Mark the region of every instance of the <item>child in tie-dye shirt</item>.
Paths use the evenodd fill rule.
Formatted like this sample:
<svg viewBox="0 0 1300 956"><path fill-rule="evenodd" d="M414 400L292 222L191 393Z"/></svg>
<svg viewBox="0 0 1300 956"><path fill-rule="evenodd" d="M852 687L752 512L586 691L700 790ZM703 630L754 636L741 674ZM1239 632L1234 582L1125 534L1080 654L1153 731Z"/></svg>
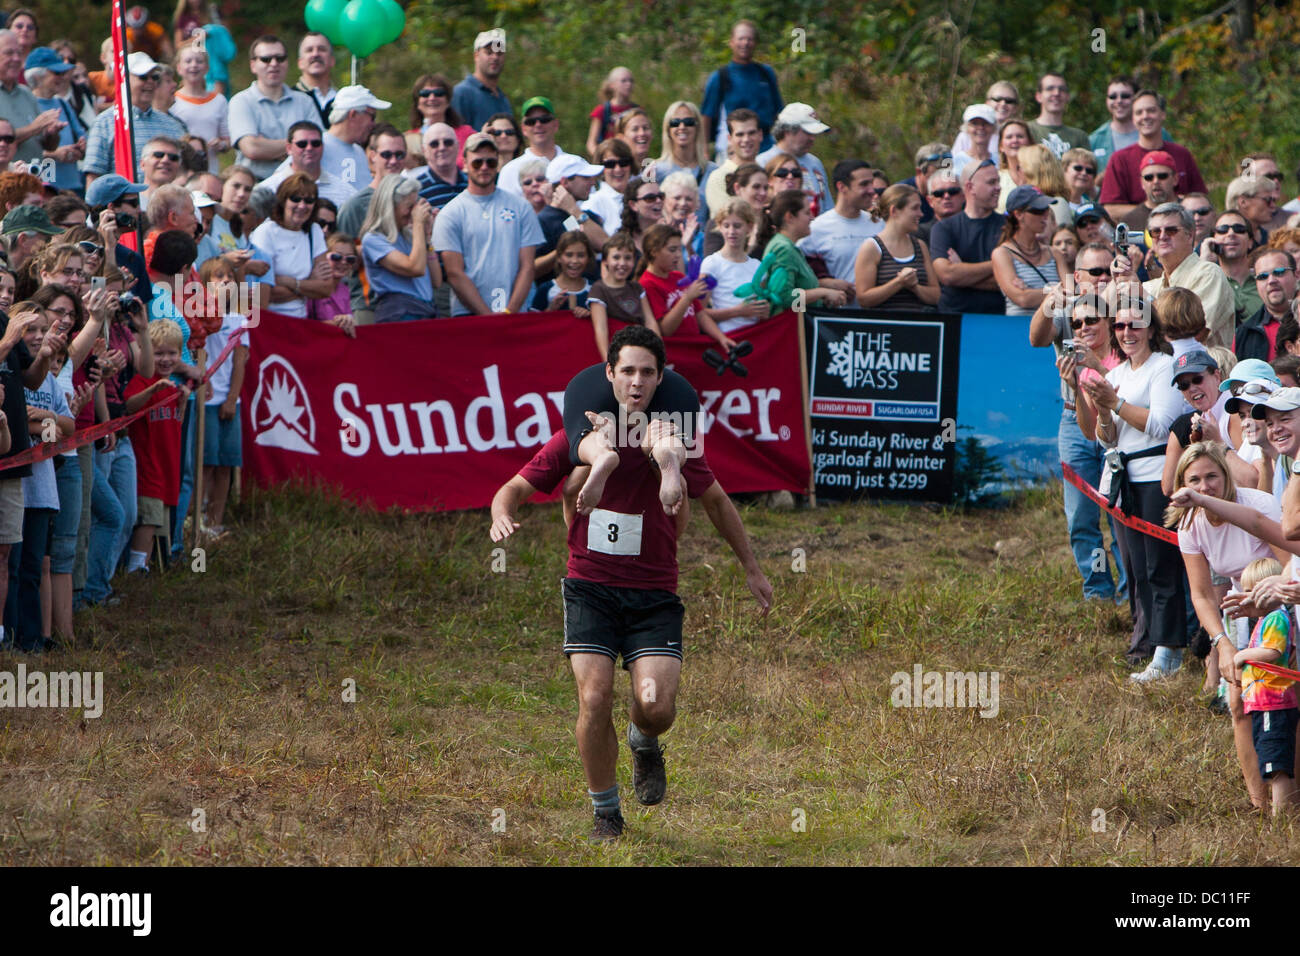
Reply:
<svg viewBox="0 0 1300 956"><path fill-rule="evenodd" d="M1252 633L1248 646L1235 654L1234 664L1241 669L1242 700L1244 709L1252 717L1252 736L1262 778L1270 783L1274 816L1294 798L1296 787L1293 775L1296 755L1297 699L1295 682L1288 678L1271 674L1251 664L1254 660L1295 669L1295 623L1290 606L1284 605L1259 620ZM1281 565L1273 559L1260 559L1249 564L1242 573L1242 590L1249 590L1266 577L1280 573Z"/></svg>

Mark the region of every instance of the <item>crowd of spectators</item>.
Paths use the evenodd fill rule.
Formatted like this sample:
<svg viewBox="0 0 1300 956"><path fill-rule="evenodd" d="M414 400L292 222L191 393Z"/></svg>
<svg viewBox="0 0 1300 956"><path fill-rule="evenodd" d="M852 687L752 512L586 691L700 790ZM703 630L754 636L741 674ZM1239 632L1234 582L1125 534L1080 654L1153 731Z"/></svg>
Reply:
<svg viewBox="0 0 1300 956"><path fill-rule="evenodd" d="M590 326L602 357L614 322L644 324L661 336L700 333L729 349L752 327L802 300L833 306L1029 316L1031 344L1054 348L1061 381L1060 459L1135 515L1177 527L1179 546L1110 521L1073 485L1064 490L1068 531L1085 598L1129 604L1134 682L1147 683L1177 672L1188 644L1208 654L1206 692L1231 716L1242 769L1253 801L1290 799L1273 770L1295 756L1294 692L1250 663L1291 657L1300 571L1265 573L1252 562L1300 553L1300 488L1288 479L1300 445L1300 337L1296 309L1299 198L1281 206L1284 175L1275 156L1254 150L1222 174L1227 200L1218 212L1196 159L1169 127L1161 93L1120 75L1106 85L1107 116L1096 128L1073 108L1067 76L1042 74L1027 109L1015 84L1002 79L963 111L960 127L917 147L911 169L886 171L863 156L819 157L829 125L810 102L786 102L753 23L739 20L729 34L730 57L694 97L674 100L658 117L637 104L633 70L610 69L584 125L563 125L547 89L509 96L509 38L498 28L477 35L467 76L431 68L413 81L408 102L391 104L360 85L335 86L335 51L326 37L310 32L296 43L298 81L290 83L291 42L266 34L248 43L249 88L229 88L235 40L193 0L183 0L170 31L133 10L127 59L137 175L133 183L116 171L112 43L98 51L104 70L88 71L66 40L41 45L36 14L14 10L0 34L0 305L7 319L0 340L0 441L5 457L171 397L128 428L48 460L0 471L0 594L8 594L3 636L27 651L73 637L72 610L114 600L117 573L147 573L151 546L177 557L194 480L195 408L205 407L203 534L219 537L238 445L243 348L204 386L200 371L238 328L238 315L190 317L173 277L198 275L206 291L237 285L255 309L332 325L344 336L367 324L532 310L569 312ZM1290 713L1291 751L1253 720L1272 712Z"/></svg>

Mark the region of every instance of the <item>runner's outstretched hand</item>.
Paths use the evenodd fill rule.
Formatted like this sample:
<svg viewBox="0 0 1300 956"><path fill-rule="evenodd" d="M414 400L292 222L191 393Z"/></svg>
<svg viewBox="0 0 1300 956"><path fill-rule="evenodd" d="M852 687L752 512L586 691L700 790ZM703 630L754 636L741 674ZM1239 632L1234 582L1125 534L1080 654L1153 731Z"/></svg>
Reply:
<svg viewBox="0 0 1300 956"><path fill-rule="evenodd" d="M760 568L756 568L746 573L746 581L752 593L760 605L762 616L766 616L770 609L773 596L773 589Z"/></svg>

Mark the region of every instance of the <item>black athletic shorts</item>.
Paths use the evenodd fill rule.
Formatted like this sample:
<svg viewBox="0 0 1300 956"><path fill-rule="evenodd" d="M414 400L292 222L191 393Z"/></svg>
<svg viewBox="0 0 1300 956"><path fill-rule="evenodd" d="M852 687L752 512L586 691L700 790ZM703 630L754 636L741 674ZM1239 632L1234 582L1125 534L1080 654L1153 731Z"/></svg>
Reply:
<svg viewBox="0 0 1300 956"><path fill-rule="evenodd" d="M588 367L574 377L566 387L564 401L564 427L570 443L570 462L575 465L579 463L578 447L582 439L592 428L585 415L585 411L617 413L618 408L611 383L607 380L604 363ZM681 416L685 441L692 440L700 408L698 393L683 376L668 368L661 383L646 410L647 415L653 418L656 413L676 413Z"/></svg>
<svg viewBox="0 0 1300 956"><path fill-rule="evenodd" d="M676 594L670 591L612 587L578 579L566 578L562 583L564 606L565 656L577 653L601 653L616 661L622 654L624 670L641 656L667 656L682 659L682 642L684 607Z"/></svg>
<svg viewBox="0 0 1300 956"><path fill-rule="evenodd" d="M1297 709L1291 709L1268 711L1251 711L1252 735L1262 777L1267 780L1278 773L1293 776L1296 750Z"/></svg>

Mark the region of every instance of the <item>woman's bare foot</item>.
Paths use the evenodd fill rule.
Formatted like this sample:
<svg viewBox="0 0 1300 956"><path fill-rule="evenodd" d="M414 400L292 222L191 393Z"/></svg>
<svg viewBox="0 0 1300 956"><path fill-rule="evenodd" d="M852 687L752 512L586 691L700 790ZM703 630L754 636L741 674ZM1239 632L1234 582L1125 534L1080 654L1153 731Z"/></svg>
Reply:
<svg viewBox="0 0 1300 956"><path fill-rule="evenodd" d="M589 475L577 495L576 508L578 514L589 515L599 504L608 477L618 467L620 460L618 453L611 448L600 453L592 464Z"/></svg>
<svg viewBox="0 0 1300 956"><path fill-rule="evenodd" d="M650 447L650 455L659 468L661 477L659 496L664 512L669 515L676 515L686 497L686 489L681 470L686 458L686 453L684 445L672 424L662 420L651 421L646 437L646 442Z"/></svg>

